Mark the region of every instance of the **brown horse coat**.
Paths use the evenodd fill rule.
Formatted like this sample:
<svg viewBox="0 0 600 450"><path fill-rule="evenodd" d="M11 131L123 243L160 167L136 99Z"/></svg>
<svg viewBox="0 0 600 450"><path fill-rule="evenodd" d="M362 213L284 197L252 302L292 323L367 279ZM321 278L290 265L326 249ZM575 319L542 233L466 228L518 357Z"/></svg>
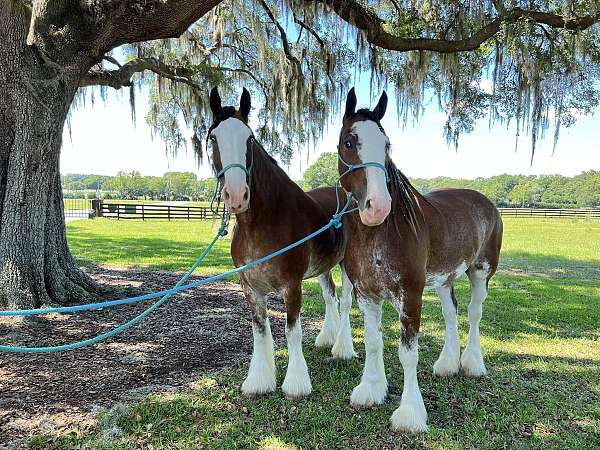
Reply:
<svg viewBox="0 0 600 450"><path fill-rule="evenodd" d="M356 170L342 177L342 185L358 199L360 215L346 219L349 235L344 262L348 275L356 290L358 303L364 315L366 360L361 382L353 391L350 402L357 406L368 406L383 402L387 392L387 380L383 363L383 342L380 327L382 301L389 300L398 312L401 325L399 355L404 371L404 387L400 406L392 416L393 429L416 432L425 431L427 415L417 380L418 344L423 290L427 285L435 288L440 296L446 325L446 335L444 347L434 367L434 373L441 376L456 374L461 367L466 375L479 376L485 373L479 338L479 323L489 280L496 271L502 238L502 222L497 209L485 196L472 190L450 189L433 192L425 196L417 192L388 156L389 143L380 122L385 112L385 92L375 110L355 110L356 100L353 89L348 96L339 147L340 174L345 174L348 164L374 162L385 165L388 178L380 167L369 167ZM470 332L467 345L461 357L458 337L456 300L452 286L453 280L467 272L473 292L469 309Z"/></svg>
<svg viewBox="0 0 600 450"><path fill-rule="evenodd" d="M328 223L336 209L336 193L334 188L317 189L306 193L293 182L254 138L247 124L247 116L250 109L248 92L244 90L239 111L232 107L221 108L217 90L211 91L211 107L216 118L208 133L213 146L213 158L215 169L219 172L225 167L230 166L223 175L223 190L225 205L237 215L230 253L237 267L269 254L303 238ZM245 394L258 394L274 390L276 382L272 340L266 305L267 295L274 292L284 298L287 313L286 336L288 341L289 363L282 389L288 397L297 397L309 394L312 389L306 363L302 351L302 338L300 315L303 279L317 276L326 302L326 313L324 325L316 341L317 347L331 346L334 357L346 359L355 355L353 347L349 319L352 287L345 275L339 315L335 286L329 270L341 263L345 250L346 237L344 230L331 228L313 239L265 263L240 273L241 282L252 311L254 343L254 350L248 375L241 388Z"/></svg>

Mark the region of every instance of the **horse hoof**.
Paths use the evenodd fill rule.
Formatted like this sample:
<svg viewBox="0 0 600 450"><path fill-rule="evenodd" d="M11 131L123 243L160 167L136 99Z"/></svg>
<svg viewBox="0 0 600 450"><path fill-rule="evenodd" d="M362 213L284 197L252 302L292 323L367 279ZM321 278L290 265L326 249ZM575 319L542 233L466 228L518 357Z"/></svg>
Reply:
<svg viewBox="0 0 600 450"><path fill-rule="evenodd" d="M327 348L331 348L335 343L337 332L322 330L317 337L315 341L315 347L320 349Z"/></svg>
<svg viewBox="0 0 600 450"><path fill-rule="evenodd" d="M288 368L284 381L282 385L282 389L287 399L298 399L310 395L312 391L312 387L309 375L307 369L295 371Z"/></svg>
<svg viewBox="0 0 600 450"><path fill-rule="evenodd" d="M454 357L450 357L442 353L439 357L435 363L433 367L433 374L440 377L446 377L453 376L459 373L460 369L460 360L458 356Z"/></svg>
<svg viewBox="0 0 600 450"><path fill-rule="evenodd" d="M353 390L350 401L352 406L356 408L363 408L381 404L385 401L387 394L387 384L386 380L375 383L370 383L362 382L357 386Z"/></svg>
<svg viewBox="0 0 600 450"><path fill-rule="evenodd" d="M391 424L393 431L409 433L423 433L428 431L427 423L427 414L424 405L413 404L406 402L408 403L401 404L394 412L391 417Z"/></svg>
<svg viewBox="0 0 600 450"><path fill-rule="evenodd" d="M349 345L340 344L336 342L331 351L333 358L340 360L349 360L357 356L357 354L354 349L351 341Z"/></svg>
<svg viewBox="0 0 600 450"><path fill-rule="evenodd" d="M485 376L487 372L481 353L477 354L466 349L465 350L461 358L461 369L465 376L476 377L480 377Z"/></svg>
<svg viewBox="0 0 600 450"><path fill-rule="evenodd" d="M274 375L262 374L265 376L259 376L253 375L246 378L241 387L241 390L243 394L249 397L255 397L275 391L276 385L276 380Z"/></svg>

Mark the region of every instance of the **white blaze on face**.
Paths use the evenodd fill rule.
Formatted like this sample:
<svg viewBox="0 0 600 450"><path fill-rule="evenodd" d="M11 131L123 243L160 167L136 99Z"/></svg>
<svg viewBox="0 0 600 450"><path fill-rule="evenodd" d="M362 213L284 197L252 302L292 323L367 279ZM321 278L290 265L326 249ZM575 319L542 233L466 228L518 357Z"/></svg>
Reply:
<svg viewBox="0 0 600 450"><path fill-rule="evenodd" d="M221 163L223 168L231 164L238 164L246 168L247 142L252 133L248 126L240 120L236 118L229 118L220 123L212 132L217 141ZM239 213L243 212L247 209L249 201L249 189L246 179L246 172L239 167L232 167L225 172L224 176L223 195L225 204L232 212Z"/></svg>
<svg viewBox="0 0 600 450"><path fill-rule="evenodd" d="M362 222L366 225L379 225L385 220L391 209L391 198L387 188L386 174L381 168L375 167L368 167L364 169L366 171L367 189L365 195L365 207L360 213ZM362 163L375 162L385 166L386 149L389 143L387 136L383 133L375 122L368 120L356 122L352 128L352 132L358 137L358 156Z"/></svg>

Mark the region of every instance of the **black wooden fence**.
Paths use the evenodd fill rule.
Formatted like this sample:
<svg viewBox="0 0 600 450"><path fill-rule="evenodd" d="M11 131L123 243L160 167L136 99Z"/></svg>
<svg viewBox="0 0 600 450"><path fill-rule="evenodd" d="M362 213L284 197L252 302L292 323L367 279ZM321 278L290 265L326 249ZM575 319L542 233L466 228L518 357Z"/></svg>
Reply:
<svg viewBox="0 0 600 450"><path fill-rule="evenodd" d="M502 216L509 217L525 217L548 218L595 218L600 219L600 209L545 209L523 208L498 208Z"/></svg>
<svg viewBox="0 0 600 450"><path fill-rule="evenodd" d="M96 216L111 218L119 220L124 219L153 220L210 220L220 218L224 208L214 211L208 206L193 206L153 204L143 204L109 203L99 202L95 205L97 212Z"/></svg>
<svg viewBox="0 0 600 450"><path fill-rule="evenodd" d="M89 211L91 216L112 218L116 219L161 220L211 220L220 218L224 207L215 212L208 206L192 206L161 204L106 203L100 200L94 200ZM561 218L571 218L600 219L600 209L546 209L524 208L498 208L502 216L509 217Z"/></svg>

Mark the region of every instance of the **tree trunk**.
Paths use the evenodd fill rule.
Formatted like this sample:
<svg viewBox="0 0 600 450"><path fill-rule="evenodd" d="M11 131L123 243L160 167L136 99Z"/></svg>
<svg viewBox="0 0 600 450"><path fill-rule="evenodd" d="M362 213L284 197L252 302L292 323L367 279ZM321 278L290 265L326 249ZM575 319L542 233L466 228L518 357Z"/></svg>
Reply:
<svg viewBox="0 0 600 450"><path fill-rule="evenodd" d="M19 2L0 0L0 131L0 306L19 309L37 307L46 303L69 304L93 297L103 289L79 269L70 253L67 245L59 167L59 161L63 130L69 108L77 90L79 77L77 70L60 70L45 63L39 51L26 45L27 27L29 23L29 12Z"/></svg>

